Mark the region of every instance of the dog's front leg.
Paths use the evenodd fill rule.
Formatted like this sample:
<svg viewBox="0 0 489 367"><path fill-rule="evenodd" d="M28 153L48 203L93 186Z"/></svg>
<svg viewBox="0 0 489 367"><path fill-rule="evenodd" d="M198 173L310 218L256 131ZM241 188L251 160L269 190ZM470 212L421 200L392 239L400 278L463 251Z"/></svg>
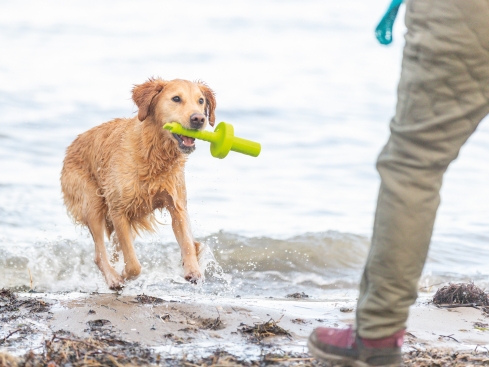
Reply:
<svg viewBox="0 0 489 367"><path fill-rule="evenodd" d="M131 279L135 278L140 274L141 270L141 266L138 260L134 249L130 223L128 219L123 215L112 215L112 220L119 244L121 251L122 249L124 260L125 266L122 275L124 279Z"/></svg>
<svg viewBox="0 0 489 367"><path fill-rule="evenodd" d="M184 270L184 276L186 280L195 283L202 277L197 258L199 243L194 240L191 232L188 214L186 208L177 208L173 206L169 208L172 219L172 226L176 239L180 246Z"/></svg>

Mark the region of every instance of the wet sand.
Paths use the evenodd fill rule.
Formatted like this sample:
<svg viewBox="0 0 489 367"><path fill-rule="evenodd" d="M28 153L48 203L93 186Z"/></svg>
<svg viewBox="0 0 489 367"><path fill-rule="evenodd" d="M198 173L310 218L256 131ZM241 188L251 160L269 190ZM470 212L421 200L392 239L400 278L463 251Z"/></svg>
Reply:
<svg viewBox="0 0 489 367"><path fill-rule="evenodd" d="M100 338L111 338L151 349L154 353L175 358L200 358L218 349L250 361L258 359L265 353L283 353L301 356L303 362L308 359L306 343L309 333L316 327L322 325L343 327L353 322L355 299L338 299L325 302L306 299L245 299L213 298L200 296L157 298L145 296L129 296L113 294L35 294L23 293L18 295L18 301L38 302L33 306L26 303L6 313L4 301L0 327L0 350L20 357L31 349L41 352L45 340L54 340L52 336L63 337L69 340L90 340ZM411 309L404 352L408 353L434 348L453 351L468 351L473 355L488 354L485 346L489 346L489 320L481 310L471 307L440 309L422 299ZM244 332L247 328L262 324L271 321L288 333L277 335Z"/></svg>

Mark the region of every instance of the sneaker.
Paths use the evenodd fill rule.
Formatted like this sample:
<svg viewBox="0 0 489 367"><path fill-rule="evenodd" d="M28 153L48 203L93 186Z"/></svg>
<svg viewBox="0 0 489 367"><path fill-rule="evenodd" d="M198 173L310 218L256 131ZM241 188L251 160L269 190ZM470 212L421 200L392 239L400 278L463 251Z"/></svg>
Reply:
<svg viewBox="0 0 489 367"><path fill-rule="evenodd" d="M319 327L313 331L309 338L308 343L309 352L316 358L321 361L330 361L342 364L346 366L368 367L369 366L396 367L401 365L401 349L405 332L404 328L391 336L381 339L367 339L357 336L351 327L347 329L340 329Z"/></svg>

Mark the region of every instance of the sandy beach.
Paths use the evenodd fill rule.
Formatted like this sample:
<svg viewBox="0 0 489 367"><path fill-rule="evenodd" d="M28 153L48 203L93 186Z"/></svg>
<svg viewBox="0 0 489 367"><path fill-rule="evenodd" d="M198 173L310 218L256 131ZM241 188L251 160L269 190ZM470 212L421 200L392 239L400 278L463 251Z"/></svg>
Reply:
<svg viewBox="0 0 489 367"><path fill-rule="evenodd" d="M30 350L41 359L46 359L47 343L84 343L88 346L97 341L118 341L117 354L113 349L114 345L106 344L108 349L99 353L117 357L121 354L130 359L133 353L143 353L146 357L139 356L130 363L141 365L179 363L183 365L196 362L214 366L216 359L208 363L203 362L205 357L225 354L228 365L250 365L254 363L286 365L313 365L317 364L307 353L306 340L312 329L321 325L345 326L354 320L355 299L337 299L326 302L303 299L229 299L200 296L158 298L145 295L131 296L112 294L84 294L80 293L50 294L20 293L15 300L2 297L0 337L0 365L8 366L6 355L21 361L28 356ZM452 366L481 365L489 361L486 347L489 343L489 331L485 314L475 307L439 308L429 302L430 297L423 297L412 307L405 347L405 365L428 366L435 365ZM447 359L444 363L435 364L436 359ZM439 354L433 360L433 351Z"/></svg>

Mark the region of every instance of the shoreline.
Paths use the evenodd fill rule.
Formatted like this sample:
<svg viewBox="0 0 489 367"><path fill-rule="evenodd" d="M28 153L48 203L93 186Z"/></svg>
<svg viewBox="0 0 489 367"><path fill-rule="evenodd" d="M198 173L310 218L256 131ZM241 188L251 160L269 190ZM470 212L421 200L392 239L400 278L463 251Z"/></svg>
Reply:
<svg viewBox="0 0 489 367"><path fill-rule="evenodd" d="M39 354L46 346L46 341L54 342L105 341L115 340L129 348L144 350L152 355L156 364L156 358L178 360L201 360L218 351L226 357L251 363L267 357L270 363L315 363L307 353L307 337L314 328L320 326L331 326L344 327L354 320L355 299L326 301L286 299L267 299L225 298L200 296L157 298L146 295L134 296L111 294L87 294L77 293L53 294L19 293L10 311L6 307L5 296L0 303L0 316L2 323L0 330L0 357L8 354L25 358L30 349ZM421 355L434 349L445 351L442 356L469 354L480 359L487 358L489 342L489 321L481 310L471 307L449 308L436 308L424 296L412 307L403 351L406 359L415 354ZM268 325L269 329L257 330L260 325ZM271 362L270 358L283 360Z"/></svg>

